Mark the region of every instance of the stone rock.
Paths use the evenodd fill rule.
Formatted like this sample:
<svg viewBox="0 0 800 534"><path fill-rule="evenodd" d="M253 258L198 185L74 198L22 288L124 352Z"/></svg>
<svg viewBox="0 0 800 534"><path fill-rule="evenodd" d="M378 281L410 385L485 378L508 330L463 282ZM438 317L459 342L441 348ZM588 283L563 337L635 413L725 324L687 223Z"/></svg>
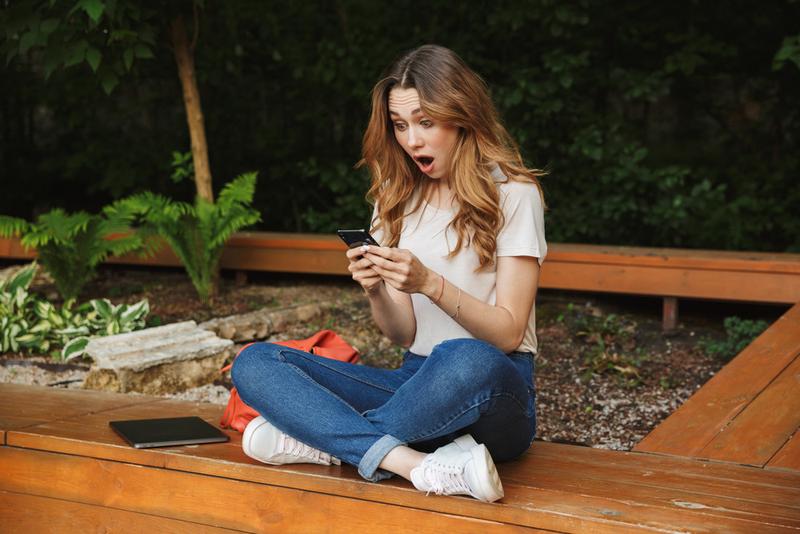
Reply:
<svg viewBox="0 0 800 534"><path fill-rule="evenodd" d="M236 342L262 340L276 333L284 331L289 326L295 323L308 321L318 316L331 305L327 303L315 303L276 309L265 308L248 313L213 319L200 324L199 327L215 332L219 337L232 340Z"/></svg>
<svg viewBox="0 0 800 534"><path fill-rule="evenodd" d="M111 336L93 339L87 345L87 352L94 362L87 375L83 385L84 389L94 389L117 392L138 392L155 395L180 391L210 383L221 375L219 371L228 357L232 354L233 344L230 340L222 339L205 329L199 328L193 320Z"/></svg>

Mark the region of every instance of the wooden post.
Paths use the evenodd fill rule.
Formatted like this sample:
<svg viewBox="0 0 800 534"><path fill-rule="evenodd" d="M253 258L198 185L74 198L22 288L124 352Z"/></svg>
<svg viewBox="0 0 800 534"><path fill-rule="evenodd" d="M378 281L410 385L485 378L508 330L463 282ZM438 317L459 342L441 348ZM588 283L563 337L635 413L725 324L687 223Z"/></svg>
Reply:
<svg viewBox="0 0 800 534"><path fill-rule="evenodd" d="M663 297L662 318L662 329L665 333L673 330L677 327L678 313L678 299L675 297Z"/></svg>

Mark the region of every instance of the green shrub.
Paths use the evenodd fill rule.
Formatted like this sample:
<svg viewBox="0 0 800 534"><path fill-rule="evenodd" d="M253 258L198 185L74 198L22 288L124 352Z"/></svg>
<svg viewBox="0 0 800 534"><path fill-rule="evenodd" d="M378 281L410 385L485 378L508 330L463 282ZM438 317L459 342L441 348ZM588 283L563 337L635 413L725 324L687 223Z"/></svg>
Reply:
<svg viewBox="0 0 800 534"><path fill-rule="evenodd" d="M29 288L38 267L35 262L0 284L0 352L19 351L41 354L49 353L64 360L69 360L83 355L90 336L113 335L145 327L145 318L149 312L149 305L146 299L132 305L114 305L105 299L96 299L75 307L75 299L69 299L59 308L36 294L30 292ZM50 351L58 347L63 347L61 351Z"/></svg>
<svg viewBox="0 0 800 534"><path fill-rule="evenodd" d="M111 256L115 256L139 250L143 244L138 236L129 234L128 219L120 214L113 214L109 216L90 214L82 211L69 215L61 209L55 209L38 217L36 223L29 223L22 219L0 215L0 237L22 236L21 243L24 247L36 249L39 261L53 277L56 286L64 301L77 298L88 281L96 275L96 266Z"/></svg>
<svg viewBox="0 0 800 534"><path fill-rule="evenodd" d="M109 217L133 220L138 225L137 232L149 252L153 251L160 245L156 238L160 237L168 244L184 266L201 300L208 303L215 296L218 276L219 264L224 244L233 233L260 220L260 214L250 206L255 192L256 176L254 172L241 175L224 187L214 204L197 196L194 205L169 199L163 196L147 192L129 197L116 202L104 210Z"/></svg>
<svg viewBox="0 0 800 534"><path fill-rule="evenodd" d="M757 337L769 326L767 322L763 320L750 320L742 319L736 316L726 317L723 323L726 333L725 339L721 340L714 340L710 338L704 338L699 343L700 348L709 356L715 357L724 361L728 361L737 355Z"/></svg>

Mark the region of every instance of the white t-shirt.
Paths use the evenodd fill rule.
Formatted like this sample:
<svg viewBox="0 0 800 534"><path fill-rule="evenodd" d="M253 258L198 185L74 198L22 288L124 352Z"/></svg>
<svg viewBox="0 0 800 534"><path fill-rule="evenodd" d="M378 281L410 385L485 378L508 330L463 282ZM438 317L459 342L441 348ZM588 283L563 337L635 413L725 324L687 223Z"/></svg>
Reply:
<svg viewBox="0 0 800 534"><path fill-rule="evenodd" d="M463 246L457 255L451 258L447 257L458 241L456 231L447 227L457 212L438 208L423 202L417 212L405 215L398 248L410 250L425 266L442 275L451 283L476 298L491 305L496 304L496 264L486 270L476 272L480 258L471 247ZM544 217L542 201L538 188L531 183L508 180L499 167L495 166L492 173L500 193L500 205L505 217L505 223L497 237L496 256L535 256L541 265L547 252L544 230ZM411 294L416 323L416 336L409 350L418 355L427 356L437 344L450 339L475 337L423 294ZM533 304L524 338L517 351L536 353L537 348L535 329L535 303ZM381 243L383 234L377 230L373 235ZM377 207L373 215L373 225L379 215Z"/></svg>

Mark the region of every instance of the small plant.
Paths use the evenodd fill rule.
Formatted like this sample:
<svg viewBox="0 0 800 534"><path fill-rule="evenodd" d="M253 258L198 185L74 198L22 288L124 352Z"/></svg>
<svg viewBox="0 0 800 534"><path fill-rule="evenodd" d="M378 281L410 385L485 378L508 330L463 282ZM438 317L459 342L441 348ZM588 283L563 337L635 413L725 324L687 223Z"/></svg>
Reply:
<svg viewBox="0 0 800 534"><path fill-rule="evenodd" d="M699 347L704 351L706 355L728 361L738 354L768 327L768 323L763 320L750 320L742 319L736 316L732 316L724 319L723 323L726 333L725 339L721 340L714 340L710 338L704 338L699 343Z"/></svg>
<svg viewBox="0 0 800 534"><path fill-rule="evenodd" d="M60 209L55 209L38 217L36 223L30 223L22 219L5 216L0 216L0 236L7 237L22 235L21 243L24 247L36 249L39 261L52 276L59 293L65 301L77 298L87 282L94 277L97 265L104 261L110 256L116 256L141 249L142 243L139 237L129 233L129 219L122 214L107 216L78 212L70 215Z"/></svg>
<svg viewBox="0 0 800 534"><path fill-rule="evenodd" d="M611 374L623 380L626 385L635 386L640 380L639 368L647 356L636 350L635 331L636 323L616 314L602 316L589 313L570 304L564 314L558 317L557 321L566 323L587 345L582 352L583 358L580 379L584 382L589 381L594 374Z"/></svg>
<svg viewBox="0 0 800 534"><path fill-rule="evenodd" d="M173 170L171 176L171 180L175 183L179 183L185 178L190 178L194 176L194 171L192 155L191 151L183 152L173 151L171 166Z"/></svg>
<svg viewBox="0 0 800 534"><path fill-rule="evenodd" d="M145 299L133 305L113 305L107 300L93 300L76 307L74 298L67 300L60 308L28 290L38 267L35 262L4 282L0 282L0 352L21 351L43 354L49 353L64 360L69 360L83 355L90 336L100 336L132 331L143 327L149 310L149 303ZM52 350L58 347L63 347L62 351Z"/></svg>
<svg viewBox="0 0 800 534"><path fill-rule="evenodd" d="M153 252L159 245L156 237L163 238L183 264L201 300L206 303L213 299L217 291L219 264L224 244L233 233L260 220L260 214L250 206L255 192L256 173L246 173L224 186L215 204L197 196L194 205L176 201L148 192L132 196L116 202L104 210L108 216L124 219L131 218L138 224L138 233L146 244L148 251Z"/></svg>

